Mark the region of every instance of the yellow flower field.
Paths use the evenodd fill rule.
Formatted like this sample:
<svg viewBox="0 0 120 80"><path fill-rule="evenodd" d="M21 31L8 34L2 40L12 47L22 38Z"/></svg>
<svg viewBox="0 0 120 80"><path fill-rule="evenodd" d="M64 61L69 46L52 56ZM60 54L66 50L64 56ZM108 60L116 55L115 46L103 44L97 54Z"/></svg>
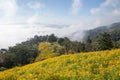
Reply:
<svg viewBox="0 0 120 80"><path fill-rule="evenodd" d="M77 54L63 55L59 57L51 58L48 59L40 62L38 62L21 67L15 67L15 68L0 72L0 80L120 80L120 49L117 49L113 50L101 51L95 52L83 53Z"/></svg>

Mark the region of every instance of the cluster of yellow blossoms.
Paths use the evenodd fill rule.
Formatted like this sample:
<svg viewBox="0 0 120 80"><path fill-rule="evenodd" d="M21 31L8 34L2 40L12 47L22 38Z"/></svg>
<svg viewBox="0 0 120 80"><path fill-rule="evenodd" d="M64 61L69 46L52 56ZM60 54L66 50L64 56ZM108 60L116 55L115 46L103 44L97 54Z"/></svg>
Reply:
<svg viewBox="0 0 120 80"><path fill-rule="evenodd" d="M52 58L39 62L38 62L21 67L18 67L4 71L0 72L0 80L120 80L120 49L117 49L115 50L100 51L96 52L83 53L77 54L63 55L59 57Z"/></svg>

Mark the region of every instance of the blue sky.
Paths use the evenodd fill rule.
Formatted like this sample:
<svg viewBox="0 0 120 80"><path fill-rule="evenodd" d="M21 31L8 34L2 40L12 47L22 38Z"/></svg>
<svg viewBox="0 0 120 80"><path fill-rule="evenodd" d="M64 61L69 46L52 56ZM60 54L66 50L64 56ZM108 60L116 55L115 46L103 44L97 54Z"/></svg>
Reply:
<svg viewBox="0 0 120 80"><path fill-rule="evenodd" d="M69 36L73 33L75 32L79 32L80 33L73 37L75 41L80 39L82 38L84 34L81 32L84 30L91 29L100 26L104 25L108 25L115 22L120 22L120 4L119 6L120 0L0 0L0 34L1 38L0 43L0 48L3 47L7 47L13 45L22 41L24 41L28 38L32 37L37 34L37 35L41 35L54 33L59 36Z"/></svg>
<svg viewBox="0 0 120 80"><path fill-rule="evenodd" d="M1 1L3 5L1 8L5 8L4 9L0 9L0 12L3 12L0 14L0 18L1 17L5 16L5 14L9 16L6 17L12 17L10 16L14 17L14 21L10 22L8 19L8 22L13 23L27 23L26 20L30 21L29 20L29 18L36 15L36 17L42 18L42 20L41 22L38 18L38 22L36 19L36 23L45 23L45 24L49 23L49 20L52 25L55 21L55 23L59 23L68 24L68 25L75 22L76 21L80 19L80 20L84 20L90 16L91 16L90 9L99 7L99 5L103 2L105 1L103 0L94 0L94 2L91 2L91 0L7 0L7 3L4 2L6 1L1 0ZM9 12L6 12L7 9L9 9L10 13L9 15ZM3 23L7 24L7 21L5 20L6 22ZM7 6L4 6L5 4Z"/></svg>

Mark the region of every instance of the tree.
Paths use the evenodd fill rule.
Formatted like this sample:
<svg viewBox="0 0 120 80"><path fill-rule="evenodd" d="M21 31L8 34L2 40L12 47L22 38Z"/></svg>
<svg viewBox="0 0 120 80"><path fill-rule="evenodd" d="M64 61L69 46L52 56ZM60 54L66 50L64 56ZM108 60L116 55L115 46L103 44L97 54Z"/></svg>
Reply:
<svg viewBox="0 0 120 80"><path fill-rule="evenodd" d="M108 33L104 32L102 33L100 33L96 41L96 46L97 50L103 50L112 49L113 47L113 45L111 37Z"/></svg>
<svg viewBox="0 0 120 80"><path fill-rule="evenodd" d="M73 52L78 53L83 52L85 48L85 45L83 43L76 41L72 42L71 41L72 45L71 50L73 50Z"/></svg>
<svg viewBox="0 0 120 80"><path fill-rule="evenodd" d="M5 59L7 55L6 52L7 54L7 49L1 49L0 52L0 68L2 66L3 68L5 61Z"/></svg>
<svg viewBox="0 0 120 80"><path fill-rule="evenodd" d="M50 42L56 42L57 41L57 37L53 34L51 34L50 36L49 34L47 41Z"/></svg>
<svg viewBox="0 0 120 80"><path fill-rule="evenodd" d="M9 54L15 55L14 56L14 64L18 66L21 65L25 65L26 64L34 61L34 58L35 54L33 50L25 46L21 45L17 45L13 47L10 47L8 53Z"/></svg>
<svg viewBox="0 0 120 80"><path fill-rule="evenodd" d="M63 45L63 44L65 40L64 38L58 38L57 42L61 45Z"/></svg>
<svg viewBox="0 0 120 80"><path fill-rule="evenodd" d="M68 39L70 38L65 37L63 38L59 38L57 41L60 45L64 47L65 53L68 54L69 52L69 50L71 50L72 46L72 42ZM70 52L71 52L71 51L70 51Z"/></svg>
<svg viewBox="0 0 120 80"><path fill-rule="evenodd" d="M3 67L7 68L11 68L11 67L15 66L14 62L15 58L15 55L13 54L8 54L5 56L5 60L3 66Z"/></svg>
<svg viewBox="0 0 120 80"><path fill-rule="evenodd" d="M66 54L65 53L65 48L59 44L58 43L54 43L52 47L53 47L53 52L58 53L58 55Z"/></svg>
<svg viewBox="0 0 120 80"><path fill-rule="evenodd" d="M0 68L3 64L5 59L5 54L1 52L0 53Z"/></svg>
<svg viewBox="0 0 120 80"><path fill-rule="evenodd" d="M4 53L7 53L7 49L2 49L1 48L0 53L6 54Z"/></svg>
<svg viewBox="0 0 120 80"><path fill-rule="evenodd" d="M114 48L120 48L120 41L115 41L117 42L113 42Z"/></svg>
<svg viewBox="0 0 120 80"><path fill-rule="evenodd" d="M62 44L65 50L66 54L70 53L69 52L70 49L71 51L71 45L72 47L71 42L66 36L64 39L64 40L63 44Z"/></svg>
<svg viewBox="0 0 120 80"><path fill-rule="evenodd" d="M85 51L88 51L86 52L91 51L92 51L92 41L88 35L87 41L86 39Z"/></svg>

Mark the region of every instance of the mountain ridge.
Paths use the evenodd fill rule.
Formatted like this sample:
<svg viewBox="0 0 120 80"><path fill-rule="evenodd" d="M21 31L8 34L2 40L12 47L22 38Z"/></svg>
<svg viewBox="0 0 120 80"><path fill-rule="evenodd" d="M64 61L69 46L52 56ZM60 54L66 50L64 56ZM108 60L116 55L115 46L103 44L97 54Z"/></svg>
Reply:
<svg viewBox="0 0 120 80"><path fill-rule="evenodd" d="M113 41L119 41L120 39L120 22L116 23L114 23L107 26L101 26L93 29L87 30L85 31L85 35L83 39L84 40L86 40L88 36L93 40L95 40L99 34L99 33L106 32L110 34Z"/></svg>

